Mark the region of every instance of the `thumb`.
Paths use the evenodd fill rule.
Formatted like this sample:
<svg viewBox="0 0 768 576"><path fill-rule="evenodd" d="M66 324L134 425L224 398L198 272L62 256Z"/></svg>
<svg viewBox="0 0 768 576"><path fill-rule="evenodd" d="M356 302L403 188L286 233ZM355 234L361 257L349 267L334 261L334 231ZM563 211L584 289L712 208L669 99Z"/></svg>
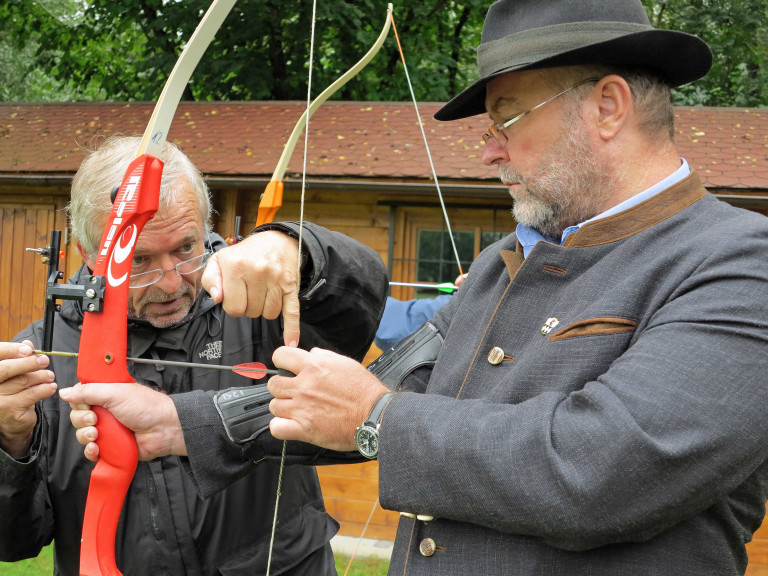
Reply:
<svg viewBox="0 0 768 576"><path fill-rule="evenodd" d="M269 423L269 429L272 436L279 440L295 440L301 437L300 435L301 429L298 423L292 420L274 416Z"/></svg>
<svg viewBox="0 0 768 576"><path fill-rule="evenodd" d="M92 405L104 406L108 402L109 397L105 392L104 386L97 383L78 383L72 387L64 388L59 390L59 396L66 402L71 404Z"/></svg>
<svg viewBox="0 0 768 576"><path fill-rule="evenodd" d="M217 258L217 254L213 254L210 259L204 271L201 282L204 289L209 293L211 297L217 304L221 302L223 297L223 285L222 272Z"/></svg>

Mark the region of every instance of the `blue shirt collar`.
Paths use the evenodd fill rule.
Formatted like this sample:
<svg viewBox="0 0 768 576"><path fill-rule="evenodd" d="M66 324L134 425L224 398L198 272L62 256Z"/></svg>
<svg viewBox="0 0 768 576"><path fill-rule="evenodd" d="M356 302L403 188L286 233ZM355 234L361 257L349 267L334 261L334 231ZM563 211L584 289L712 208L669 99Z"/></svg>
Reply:
<svg viewBox="0 0 768 576"><path fill-rule="evenodd" d="M536 243L543 240L549 242L562 244L569 235L575 232L584 224L622 212L656 195L687 177L690 173L690 169L686 160L681 157L681 166L674 172L656 184L603 212L576 225L566 228L559 242L554 239L546 237L537 230L519 223L516 228L516 235L522 246L524 257L527 258Z"/></svg>

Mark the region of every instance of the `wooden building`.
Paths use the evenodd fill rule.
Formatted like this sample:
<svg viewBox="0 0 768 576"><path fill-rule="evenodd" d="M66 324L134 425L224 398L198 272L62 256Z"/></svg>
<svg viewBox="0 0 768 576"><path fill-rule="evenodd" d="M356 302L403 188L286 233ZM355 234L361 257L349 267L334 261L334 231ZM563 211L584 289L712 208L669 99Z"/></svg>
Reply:
<svg viewBox="0 0 768 576"><path fill-rule="evenodd" d="M305 219L348 234L377 250L388 267L392 281L452 281L458 271L414 106L406 103L337 102L324 105L310 121L306 179L302 187L303 143L301 139L289 165L284 203L276 219L298 220L301 190L305 189ZM106 134L141 135L154 107L144 103L73 103L69 104L0 104L0 340L6 340L43 313L45 268L26 248L46 246L51 228L66 230L65 208L71 178L88 148ZM234 235L238 215L243 223L240 232L247 233L255 220L258 203L291 130L305 108L302 102L210 102L180 104L168 138L180 146L203 172L212 191L216 213L215 229L225 237ZM495 168L481 165L482 139L489 120L481 116L443 124L431 118L439 104L422 104L420 111L430 150L464 270L484 246L515 229L508 192L499 182ZM717 108L677 108L677 147L713 193L730 203L768 215L768 110ZM327 508L342 523L342 534L359 536L377 497L377 463L320 469ZM750 575L768 574L768 529L750 545ZM393 538L398 513L375 510L366 537ZM65 232L66 276L81 264ZM393 288L392 295L402 299L414 297L413 288ZM373 347L368 361L380 353Z"/></svg>

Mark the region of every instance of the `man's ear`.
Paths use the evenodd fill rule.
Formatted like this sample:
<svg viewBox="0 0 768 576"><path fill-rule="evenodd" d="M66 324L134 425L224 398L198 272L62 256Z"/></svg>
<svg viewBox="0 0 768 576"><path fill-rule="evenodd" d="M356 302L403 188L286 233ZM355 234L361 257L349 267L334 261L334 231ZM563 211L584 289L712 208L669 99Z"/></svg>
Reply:
<svg viewBox="0 0 768 576"><path fill-rule="evenodd" d="M77 249L80 254L81 258L87 267L91 270L93 270L95 265L95 261L89 256L78 241L76 244Z"/></svg>
<svg viewBox="0 0 768 576"><path fill-rule="evenodd" d="M633 109L632 95L630 87L624 78L615 74L611 74L600 79L591 95L596 99L597 106L596 127L601 138L606 142L616 137L626 125Z"/></svg>

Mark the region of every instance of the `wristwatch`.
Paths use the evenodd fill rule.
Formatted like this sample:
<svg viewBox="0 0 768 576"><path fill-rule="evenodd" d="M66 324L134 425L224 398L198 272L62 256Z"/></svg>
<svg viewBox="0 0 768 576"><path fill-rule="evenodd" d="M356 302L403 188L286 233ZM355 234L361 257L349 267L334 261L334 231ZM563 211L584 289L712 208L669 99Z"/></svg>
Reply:
<svg viewBox="0 0 768 576"><path fill-rule="evenodd" d="M385 408L395 393L390 391L382 395L374 405L365 421L356 429L355 436L355 440L357 448L361 455L371 460L377 459L379 451L379 430L382 416Z"/></svg>

